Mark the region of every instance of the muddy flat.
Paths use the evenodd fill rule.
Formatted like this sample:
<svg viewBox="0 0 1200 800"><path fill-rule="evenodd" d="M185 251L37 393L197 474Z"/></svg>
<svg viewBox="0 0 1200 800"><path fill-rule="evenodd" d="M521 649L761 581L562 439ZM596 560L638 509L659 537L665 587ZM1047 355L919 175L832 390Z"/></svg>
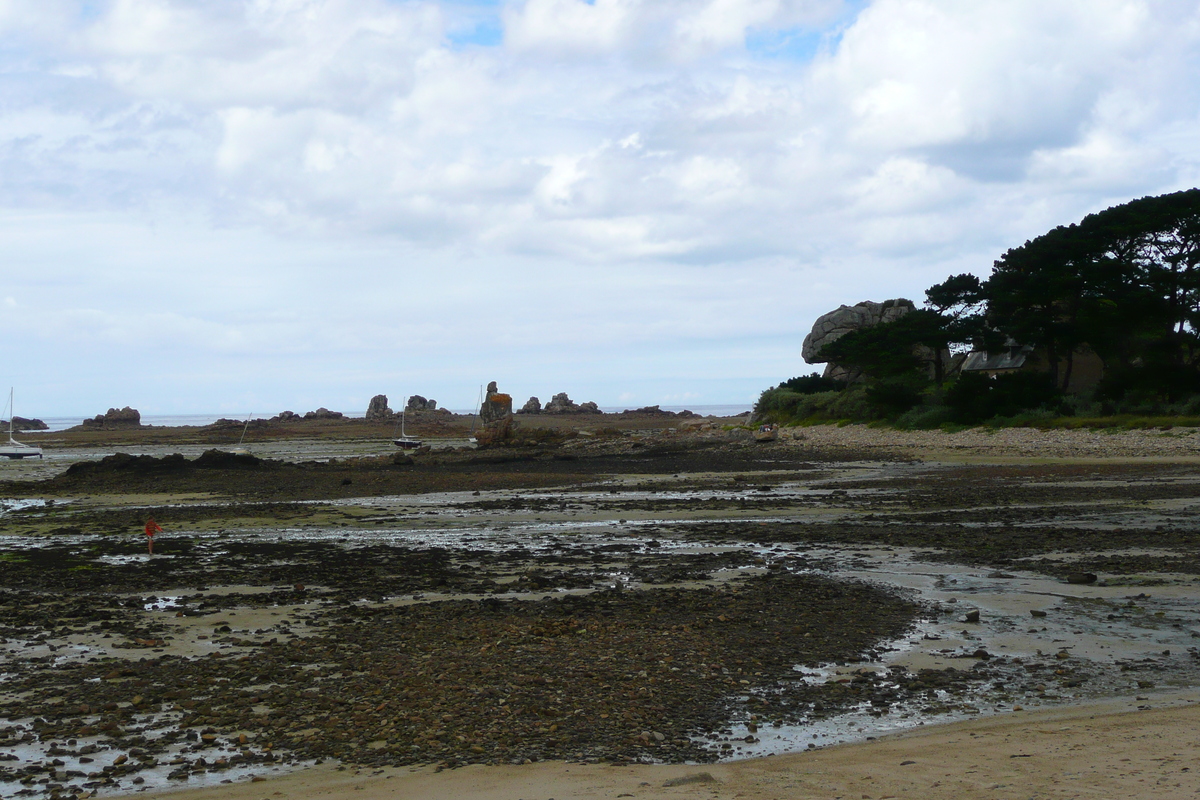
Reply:
<svg viewBox="0 0 1200 800"><path fill-rule="evenodd" d="M43 464L13 465L0 489L0 794L24 797L111 795L237 784L302 771L314 785L359 776L442 792L489 767L513 777L621 767L621 774L681 777L708 770L711 790L749 779L761 756L819 759L943 723L994 724L1108 702L1107 713L1185 708L1200 679L1200 567L1194 535L1199 479L1187 438L1112 437L1122 456L1091 454L1093 435L1048 437L1041 452L989 454L990 438L882 441L875 430L806 429L761 445L730 420L687 432L662 425L607 427L532 434L514 447L474 449L453 429L426 452L398 455L357 429L259 441L240 454L209 446L196 431L163 432L119 451L96 441L60 441ZM149 555L141 526L151 515L164 527ZM786 774L764 766L779 797Z"/></svg>

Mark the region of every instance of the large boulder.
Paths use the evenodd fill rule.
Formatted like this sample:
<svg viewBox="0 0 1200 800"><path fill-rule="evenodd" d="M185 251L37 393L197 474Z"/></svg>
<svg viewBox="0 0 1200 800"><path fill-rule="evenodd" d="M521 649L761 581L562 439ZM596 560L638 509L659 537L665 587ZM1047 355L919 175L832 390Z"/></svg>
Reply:
<svg viewBox="0 0 1200 800"><path fill-rule="evenodd" d="M392 419L394 416L394 411L388 406L388 399L386 395L381 394L373 397L369 404L365 414L365 420L370 421L383 421Z"/></svg>
<svg viewBox="0 0 1200 800"><path fill-rule="evenodd" d="M570 399L567 393L563 392L554 395L551 400L544 407L543 412L547 414L562 414L578 412L579 406Z"/></svg>
<svg viewBox="0 0 1200 800"><path fill-rule="evenodd" d="M488 383L487 392L479 412L480 420L486 425L501 420L508 419L512 414L512 395L498 392L497 385L495 381Z"/></svg>
<svg viewBox="0 0 1200 800"><path fill-rule="evenodd" d="M475 433L476 443L481 446L494 446L508 444L513 438L513 434L516 427L516 421L509 415L488 422Z"/></svg>
<svg viewBox="0 0 1200 800"><path fill-rule="evenodd" d="M408 398L406 405L406 411L410 412L437 411L437 400L429 399L419 395L413 395Z"/></svg>
<svg viewBox="0 0 1200 800"><path fill-rule="evenodd" d="M803 342L801 355L808 364L826 363L820 354L823 348L849 333L899 319L916 308L911 300L900 298L881 302L864 301L852 306L842 306L819 317ZM828 378L852 381L861 377L858 370L834 364L828 363L823 375Z"/></svg>
<svg viewBox="0 0 1200 800"><path fill-rule="evenodd" d="M538 414L542 412L542 406L539 400L536 396L533 396L515 413L520 414Z"/></svg>

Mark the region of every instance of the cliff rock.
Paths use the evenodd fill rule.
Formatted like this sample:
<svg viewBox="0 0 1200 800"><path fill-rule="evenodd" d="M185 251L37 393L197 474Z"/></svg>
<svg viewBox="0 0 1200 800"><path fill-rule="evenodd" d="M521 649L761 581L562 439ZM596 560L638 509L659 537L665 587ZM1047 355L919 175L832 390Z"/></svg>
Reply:
<svg viewBox="0 0 1200 800"><path fill-rule="evenodd" d="M538 414L542 412L542 406L539 399L535 396L530 398L516 413L521 414Z"/></svg>

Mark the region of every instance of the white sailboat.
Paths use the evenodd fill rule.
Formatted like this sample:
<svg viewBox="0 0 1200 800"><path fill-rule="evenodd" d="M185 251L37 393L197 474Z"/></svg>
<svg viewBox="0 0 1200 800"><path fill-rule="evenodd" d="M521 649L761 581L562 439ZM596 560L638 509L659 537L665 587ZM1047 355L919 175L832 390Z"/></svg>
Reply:
<svg viewBox="0 0 1200 800"><path fill-rule="evenodd" d="M243 445L245 436L249 425L253 417L253 412L251 412L245 421L245 423L238 443L230 452L236 455L245 455L249 454L248 449Z"/></svg>
<svg viewBox="0 0 1200 800"><path fill-rule="evenodd" d="M9 418L9 431L8 442L0 447L0 456L6 457L10 459L20 459L34 457L42 458L43 454L41 448L17 442L13 437L13 419L15 415L13 411L13 391L10 387Z"/></svg>
<svg viewBox="0 0 1200 800"><path fill-rule="evenodd" d="M468 441L472 444L477 444L477 438L475 434L476 423L478 419L480 411L482 407L483 393L483 388L481 384L478 399L472 419L472 424L468 436Z"/></svg>
<svg viewBox="0 0 1200 800"><path fill-rule="evenodd" d="M394 431L393 444L403 450L414 450L422 446L423 442L416 438L407 436L404 429L406 408L402 410L400 425L400 434L397 438Z"/></svg>

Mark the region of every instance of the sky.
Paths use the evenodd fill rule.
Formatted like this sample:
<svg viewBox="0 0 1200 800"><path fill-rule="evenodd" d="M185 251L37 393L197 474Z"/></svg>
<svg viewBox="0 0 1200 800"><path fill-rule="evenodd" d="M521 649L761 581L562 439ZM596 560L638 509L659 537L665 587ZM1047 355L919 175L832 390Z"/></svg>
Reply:
<svg viewBox="0 0 1200 800"><path fill-rule="evenodd" d="M21 416L91 416L127 404L147 414L222 413L240 417L327 408L360 414L380 392L397 408L413 393L465 410L493 379L519 403L560 392L605 406L750 404L764 388L817 369L800 359L801 342L817 317L843 304L905 296L920 303L928 286L964 271L985 277L1004 251L1057 226L1130 199L1200 186L1200 0L14 0L0 0L0 330L8 355L0 372Z"/></svg>

